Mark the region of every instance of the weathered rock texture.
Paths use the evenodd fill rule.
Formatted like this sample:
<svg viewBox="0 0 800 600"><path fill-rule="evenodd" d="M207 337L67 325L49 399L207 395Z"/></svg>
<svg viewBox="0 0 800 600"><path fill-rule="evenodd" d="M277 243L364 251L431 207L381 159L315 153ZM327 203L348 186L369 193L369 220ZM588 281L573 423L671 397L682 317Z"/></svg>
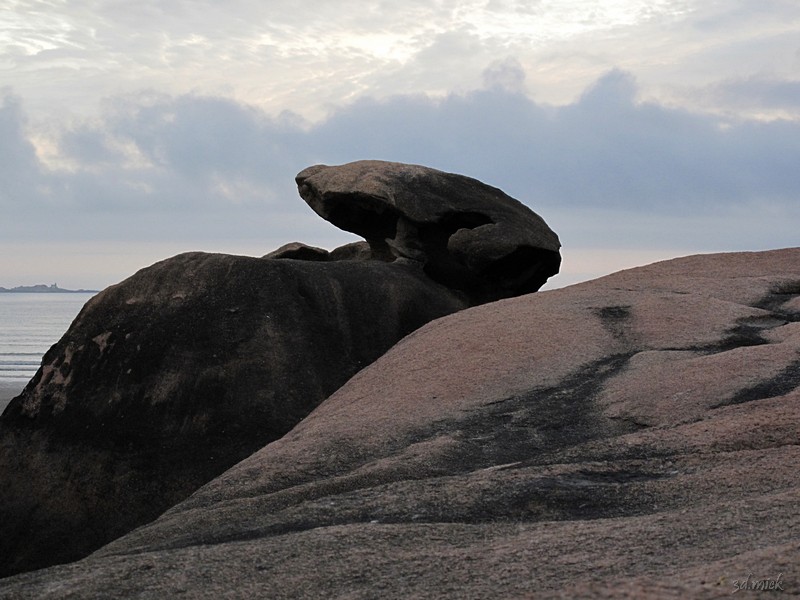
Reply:
<svg viewBox="0 0 800 600"><path fill-rule="evenodd" d="M736 582L779 578L787 596L800 596L800 509L800 248L772 252L694 256L626 271L588 283L485 305L442 318L411 334L331 396L292 431L227 471L152 523L112 543L82 561L0 581L0 598L172 597L182 594L195 598L357 598L730 597Z"/></svg>
<svg viewBox="0 0 800 600"><path fill-rule="evenodd" d="M0 417L0 576L75 559L153 518L232 465L286 432L357 371L372 362L402 337L428 321L485 300L487 293L447 287L424 272L423 262L375 260L367 242L357 242L329 252L299 243L289 244L261 259L192 253L166 260L97 295L85 308L60 342L47 353L36 377ZM522 221L502 226L519 238L529 226L531 239L544 235L557 254L557 238L538 217L502 193L463 177L385 162L385 171L392 176L397 169L429 174L421 181L392 180L391 193L403 198L423 193L427 181L436 191L425 198L427 211L452 216L463 202L469 215L476 207L492 216L507 214ZM532 290L554 272L552 255L544 271L536 255L518 258L506 281L500 272L493 295ZM394 220L418 219L413 204L393 208ZM351 173L352 167L328 168L330 172ZM525 272L523 286L518 289L519 268ZM352 194L361 195L360 182L355 180ZM495 240L489 244L491 252L503 245ZM456 218L448 226L459 236Z"/></svg>
<svg viewBox="0 0 800 600"><path fill-rule="evenodd" d="M47 353L37 375L0 418L0 550L4 572L76 558L154 517L224 470L286 432L358 370L373 361L400 338L430 320L465 306L446 290L402 266L372 261L354 264L283 261L193 253L163 261L102 292L89 302L60 342Z"/></svg>
<svg viewBox="0 0 800 600"><path fill-rule="evenodd" d="M363 236L370 245L373 257L385 260L402 259L421 263L430 277L451 288L459 289L482 302L537 291L549 277L559 272L560 258L558 237L538 215L500 190L471 178L415 165L377 161L359 161L338 167L318 165L304 170L296 177L300 194L317 213L340 228Z"/></svg>

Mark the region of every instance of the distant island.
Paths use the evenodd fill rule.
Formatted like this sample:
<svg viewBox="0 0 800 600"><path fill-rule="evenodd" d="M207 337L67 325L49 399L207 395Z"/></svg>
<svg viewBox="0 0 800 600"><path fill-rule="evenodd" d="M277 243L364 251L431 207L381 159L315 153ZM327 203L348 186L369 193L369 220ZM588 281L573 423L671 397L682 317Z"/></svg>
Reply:
<svg viewBox="0 0 800 600"><path fill-rule="evenodd" d="M83 289L75 290L71 290L59 288L55 282L51 285L40 284L31 286L20 286L8 289L9 288L0 287L0 293L97 293L99 290L87 290Z"/></svg>

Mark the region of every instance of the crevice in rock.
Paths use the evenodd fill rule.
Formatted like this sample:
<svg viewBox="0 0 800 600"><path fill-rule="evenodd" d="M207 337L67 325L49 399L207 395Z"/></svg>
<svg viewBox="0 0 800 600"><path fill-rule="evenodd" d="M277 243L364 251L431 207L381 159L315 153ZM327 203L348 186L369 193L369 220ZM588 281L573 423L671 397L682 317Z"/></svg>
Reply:
<svg viewBox="0 0 800 600"><path fill-rule="evenodd" d="M763 345L772 343L762 335L765 331L785 325L788 321L781 315L770 314L744 318L738 320L736 325L728 330L725 336L720 341L708 344L695 345L684 348L675 348L675 350L683 350L696 352L700 354L709 355L725 352L739 348Z"/></svg>
<svg viewBox="0 0 800 600"><path fill-rule="evenodd" d="M770 312L778 316L786 321L795 322L800 321L800 313L787 311L783 306L787 302L795 297L800 296L800 281L787 281L774 286L767 295L755 304L753 306Z"/></svg>
<svg viewBox="0 0 800 600"><path fill-rule="evenodd" d="M790 364L777 375L769 380L763 381L751 387L741 390L730 399L722 402L711 407L713 409L760 400L781 396L787 394L800 386L800 358Z"/></svg>
<svg viewBox="0 0 800 600"><path fill-rule="evenodd" d="M491 217L483 213L475 211L463 211L459 212L449 212L442 215L437 224L447 233L448 237L460 229L473 229L483 225L496 223Z"/></svg>
<svg viewBox="0 0 800 600"><path fill-rule="evenodd" d="M710 345L706 348L708 354L720 353L742 347L748 347L768 344L769 342L762 334L764 329L760 327L755 327L745 322L741 322L728 331L726 336L717 344Z"/></svg>

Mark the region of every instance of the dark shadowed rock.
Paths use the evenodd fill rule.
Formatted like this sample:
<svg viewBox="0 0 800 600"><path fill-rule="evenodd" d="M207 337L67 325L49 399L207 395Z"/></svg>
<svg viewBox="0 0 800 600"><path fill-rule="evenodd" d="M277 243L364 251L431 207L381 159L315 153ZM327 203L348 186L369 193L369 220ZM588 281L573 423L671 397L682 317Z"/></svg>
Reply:
<svg viewBox="0 0 800 600"><path fill-rule="evenodd" d="M271 259L291 259L311 261L325 261L329 260L329 252L325 249L308 245L300 242L290 242L267 254L262 258Z"/></svg>
<svg viewBox="0 0 800 600"><path fill-rule="evenodd" d="M385 260L403 259L422 263L428 276L449 287L462 290L479 302L537 291L548 278L558 272L560 261L558 237L538 215L500 190L471 178L415 165L377 161L360 161L339 166L313 166L299 173L296 179L301 196L321 216L340 228L363 236L369 244L374 257Z"/></svg>
<svg viewBox="0 0 800 600"><path fill-rule="evenodd" d="M559 269L558 239L539 217L498 190L471 179L413 166L384 163L358 163L334 169L317 167L298 176L301 191L315 209L338 226L367 235L369 242L354 242L330 251L300 243L287 244L261 259L190 253L161 262L93 297L59 343L48 352L37 375L0 417L0 575L75 559L153 518L241 459L283 435L356 372L373 361L398 340L428 321L486 300L533 291ZM342 188L342 176L353 184ZM382 199L377 205L363 198Z"/></svg>
<svg viewBox="0 0 800 600"><path fill-rule="evenodd" d="M746 579L781 581L785 597L800 596L800 510L800 248L777 251L688 257L622 272L592 282L468 309L425 325L351 379L289 433L238 464L150 524L126 535L81 561L0 581L0 598L188 597L275 598L495 598L726 598Z"/></svg>
<svg viewBox="0 0 800 600"><path fill-rule="evenodd" d="M359 241L346 244L331 250L329 254L330 260L372 260L373 258L369 244L364 241Z"/></svg>
<svg viewBox="0 0 800 600"><path fill-rule="evenodd" d="M262 258L281 259L288 259L319 261L358 260L371 260L372 256L370 248L367 242L362 241L349 243L330 251L320 248L307 245L300 242L291 242L267 254Z"/></svg>
<svg viewBox="0 0 800 600"><path fill-rule="evenodd" d="M100 293L87 304L60 342L45 355L41 369L19 397L12 401L0 419L0 569L3 574L75 559L154 517L227 468L289 430L352 375L378 357L400 338L432 319L464 307L461 301L411 267L373 261L352 263L262 259L193 253L163 261Z"/></svg>

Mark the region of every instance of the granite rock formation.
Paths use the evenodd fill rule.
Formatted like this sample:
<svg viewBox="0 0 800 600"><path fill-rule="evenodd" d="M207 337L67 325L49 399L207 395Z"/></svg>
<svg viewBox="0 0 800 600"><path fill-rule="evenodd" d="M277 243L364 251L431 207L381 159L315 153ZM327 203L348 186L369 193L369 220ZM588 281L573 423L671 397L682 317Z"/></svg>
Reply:
<svg viewBox="0 0 800 600"><path fill-rule="evenodd" d="M557 273L560 265L559 240L541 218L525 206L498 189L471 178L415 165L377 161L359 161L336 167L318 165L305 169L296 178L301 196L321 216L340 228L363 236L369 243L373 257L385 260L401 259L420 263L428 276L448 287L461 290L483 302L537 291L549 277Z"/></svg>
<svg viewBox="0 0 800 600"><path fill-rule="evenodd" d="M768 252L694 256L621 272L589 283L470 308L428 324L407 337L341 387L288 434L245 459L151 523L119 539L84 560L0 581L0 598L170 597L181 594L196 598L426 597L430 598L727 597L746 581L778 581L788 596L800 596L800 510L800 248Z"/></svg>
<svg viewBox="0 0 800 600"><path fill-rule="evenodd" d="M301 244L288 245L262 259L198 253L185 254L163 261L100 293L90 301L61 340L45 356L38 374L0 417L0 576L80 558L103 544L152 519L237 462L286 433L361 368L365 367L407 334L427 322L484 300L484 294L471 295L430 278L418 262L375 260L366 242L350 244L330 252ZM552 242L556 236L535 216L522 225L533 225ZM460 201L456 190L448 201L448 212ZM491 214L493 199L487 196L484 210Z"/></svg>
<svg viewBox="0 0 800 600"><path fill-rule="evenodd" d="M41 369L19 398L13 401L0 419L0 549L5 571L74 559L154 517L227 468L283 434L362 367L375 360L398 339L428 321L464 307L461 301L408 268L374 261L351 264L262 259L193 253L163 261L108 289L90 301L62 339L45 355Z"/></svg>

